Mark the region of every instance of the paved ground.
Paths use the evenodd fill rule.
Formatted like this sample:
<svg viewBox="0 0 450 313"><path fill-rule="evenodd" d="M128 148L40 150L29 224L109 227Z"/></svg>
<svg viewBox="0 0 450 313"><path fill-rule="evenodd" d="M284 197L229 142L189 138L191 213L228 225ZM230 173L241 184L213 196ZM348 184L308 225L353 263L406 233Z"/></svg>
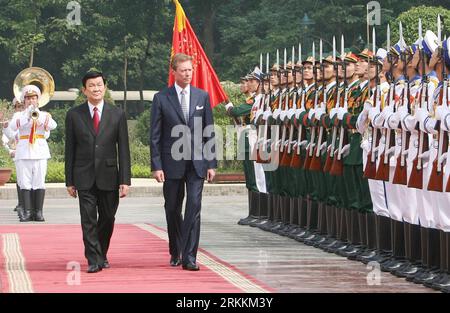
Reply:
<svg viewBox="0 0 450 313"><path fill-rule="evenodd" d="M247 214L247 196L209 196L204 198L202 213L202 229L200 246L204 249L236 267L245 273L258 279L279 292L433 292L429 289L409 283L390 274L381 273L380 284L370 286L367 282L367 278L372 273L371 269L362 264L299 243L294 240L246 226L240 226L235 223ZM148 223L165 228L165 220L163 208L163 199L159 197L149 197L145 198L126 198L121 202L115 223L124 224ZM53 224L79 224L78 202L74 199L65 198L63 199L46 199L45 208L46 223ZM12 208L15 204L15 200L0 200L0 224L14 224L19 223Z"/></svg>

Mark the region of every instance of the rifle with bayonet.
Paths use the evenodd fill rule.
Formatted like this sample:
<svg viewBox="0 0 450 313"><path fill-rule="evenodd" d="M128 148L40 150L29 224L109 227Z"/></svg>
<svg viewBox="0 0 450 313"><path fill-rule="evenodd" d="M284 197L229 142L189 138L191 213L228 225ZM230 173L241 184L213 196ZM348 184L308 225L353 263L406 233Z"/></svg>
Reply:
<svg viewBox="0 0 450 313"><path fill-rule="evenodd" d="M336 156L332 155L333 161L330 171L330 175L337 176L343 176L343 165L342 152L343 146L347 143L348 139L346 137L346 130L342 124L339 130L339 142ZM343 86L344 95L343 102L343 106L344 110L347 110L348 104L348 84L346 70L346 66L344 46L344 37L342 34L341 45L341 60L343 76L344 81Z"/></svg>
<svg viewBox="0 0 450 313"><path fill-rule="evenodd" d="M433 163L433 167L430 178L428 186L428 190L433 191L443 192L443 164L442 155L448 151L449 136L447 131L443 130L441 126L443 121L437 120L435 128L438 132L438 149L436 158ZM439 52L440 59L442 63L442 84L439 96L439 106L447 106L448 96L448 77L446 71L445 61L444 57L446 52L444 49L441 39L441 33L440 16L438 16L438 30Z"/></svg>
<svg viewBox="0 0 450 313"><path fill-rule="evenodd" d="M384 129L385 140L384 145L383 153L379 156L380 160L375 178L376 180L389 181L390 175L390 154L391 147L395 147L395 130L391 129L387 125ZM390 64L390 68L388 77L390 80L390 86L387 99L388 99L386 106L391 107L395 110L394 96L395 92L395 86L392 69L394 63L393 60L393 56L390 50L390 30L388 25L388 44L387 49L388 53L387 57ZM400 43L403 39L402 30L402 25L400 22L399 28L400 38ZM402 51L399 58L401 58L405 55ZM406 68L406 64L404 67Z"/></svg>
<svg viewBox="0 0 450 313"><path fill-rule="evenodd" d="M328 149L327 155L323 171L326 172L330 172L334 158L336 141L337 137L337 133L338 127L334 125L332 127L332 138L330 147ZM333 38L333 53L334 69L336 77L336 81L335 100L336 98L335 107L336 109L339 108L340 104L339 78L338 71L338 63L336 57L336 41L334 35ZM345 88L344 91L345 93Z"/></svg>
<svg viewBox="0 0 450 313"><path fill-rule="evenodd" d="M291 120L289 117L290 113L295 112L296 107L297 95L296 77L295 60L295 49L293 46L292 48L291 65L292 63L291 71L293 78L293 89L288 91L288 109L287 107L288 112L285 118L285 125L289 131L288 140L281 159L280 164L282 166L290 167L292 159L292 145L295 127L291 122Z"/></svg>
<svg viewBox="0 0 450 313"><path fill-rule="evenodd" d="M301 144L306 136L303 130L303 124L301 120L297 120L297 140L295 146L296 147L293 154L290 166L293 168L302 168L303 166L304 160L301 155ZM300 90L301 96L296 104L296 112L298 108L299 109L305 108L305 94L306 92L304 84L304 69L303 64L300 68L301 75ZM301 46L299 43L299 63L302 63L301 56Z"/></svg>
<svg viewBox="0 0 450 313"><path fill-rule="evenodd" d="M270 140L269 131L269 119L265 120L262 118L264 125L257 125L258 129L258 134L262 133L262 137L258 136L259 138L257 148L258 148L257 152L257 156L256 163L260 163L265 164L271 162L269 152L267 146L268 141ZM263 117L264 117L266 111L271 110L271 105L270 107L272 96L271 79L269 67L270 62L269 61L269 53L267 53L266 66L266 72L264 76L268 81L268 95L265 91L264 84L264 78L263 81L263 89L265 97L263 103Z"/></svg>
<svg viewBox="0 0 450 313"><path fill-rule="evenodd" d="M393 184L407 185L407 175L406 154L408 153L410 137L411 136L410 132L402 127L402 123L403 122L399 121L399 126L397 127L401 129L401 150L398 156L393 179ZM401 106L407 106L407 110L409 114L411 113L410 86L409 78L407 76L407 59L405 54L401 54L404 60L404 65L403 74L406 79L406 84L403 90L401 100Z"/></svg>
<svg viewBox="0 0 450 313"><path fill-rule="evenodd" d="M309 170L312 158L313 158L314 154L314 146L316 130L316 127L312 125L311 128L310 140L307 151L304 163L304 169ZM317 68L315 64L313 64L314 87L314 104L313 109L317 108L318 99L319 99L318 81L317 72ZM314 41L312 45L312 50L313 62L315 62L315 46Z"/></svg>
<svg viewBox="0 0 450 313"><path fill-rule="evenodd" d="M419 136L418 145L418 150L416 158L414 159L412 169L408 183L408 187L419 189L423 189L423 162L422 157L423 153L429 150L429 145L428 134L420 129L419 122L417 122L416 127L418 131ZM423 48L424 47L420 47L420 52L422 68L422 82L421 89L420 108L427 109L428 97L428 80L426 72L425 61L425 52Z"/></svg>
<svg viewBox="0 0 450 313"><path fill-rule="evenodd" d="M319 131L317 139L317 143L313 149L314 152L311 161L309 169L312 171L318 171L322 170L321 153L321 147L323 139L325 134L323 125L319 124ZM324 77L324 63L322 59L322 40L320 40L320 44L319 48L320 54L320 66L322 82L322 100L320 104L320 108L322 109L326 108L327 97L326 92L326 83ZM314 108L317 109L317 107ZM320 124L320 120L319 121Z"/></svg>
<svg viewBox="0 0 450 313"><path fill-rule="evenodd" d="M371 130L371 147L369 153L368 151L366 166L364 172L364 177L370 179L375 179L377 166L376 151L379 144L380 136L379 129L372 125ZM376 83L375 91L373 94L373 107L379 106L380 102L380 91L379 68L376 59L375 52L373 56L374 60L373 66L374 65L376 69L375 85ZM373 39L373 52L376 49L375 44L375 28L373 28L372 41ZM370 63L370 56L369 58L368 58Z"/></svg>

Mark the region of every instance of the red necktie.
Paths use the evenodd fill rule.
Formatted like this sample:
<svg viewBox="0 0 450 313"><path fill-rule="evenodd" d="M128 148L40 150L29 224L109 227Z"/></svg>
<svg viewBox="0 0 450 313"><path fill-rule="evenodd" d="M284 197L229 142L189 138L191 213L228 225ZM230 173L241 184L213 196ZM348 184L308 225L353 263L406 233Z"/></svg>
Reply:
<svg viewBox="0 0 450 313"><path fill-rule="evenodd" d="M99 123L99 119L98 108L96 107L94 107L93 112L94 110L93 119L93 126L96 133L97 135L98 133Z"/></svg>

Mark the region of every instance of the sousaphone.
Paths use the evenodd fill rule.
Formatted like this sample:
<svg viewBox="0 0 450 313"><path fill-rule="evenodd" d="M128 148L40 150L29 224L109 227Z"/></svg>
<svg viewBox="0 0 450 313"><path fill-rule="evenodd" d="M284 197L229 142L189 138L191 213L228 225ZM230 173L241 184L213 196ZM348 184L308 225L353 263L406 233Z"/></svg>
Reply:
<svg viewBox="0 0 450 313"><path fill-rule="evenodd" d="M49 102L53 95L55 90L55 86L53 78L49 72L42 68L36 67L31 67L23 70L17 75L14 81L13 90L16 99L21 99L21 92L24 86L29 85L34 85L38 87L41 92L41 96L39 100L39 108L43 107Z"/></svg>

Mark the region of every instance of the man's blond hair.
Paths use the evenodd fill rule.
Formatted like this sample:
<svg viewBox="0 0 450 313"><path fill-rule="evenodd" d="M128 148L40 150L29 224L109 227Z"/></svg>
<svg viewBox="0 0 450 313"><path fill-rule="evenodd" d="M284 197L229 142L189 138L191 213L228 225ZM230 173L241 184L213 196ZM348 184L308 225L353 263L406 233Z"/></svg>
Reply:
<svg viewBox="0 0 450 313"><path fill-rule="evenodd" d="M171 64L171 68L175 71L176 71L178 64L183 62L190 61L192 62L193 60L192 56L182 53L177 53L172 57Z"/></svg>

